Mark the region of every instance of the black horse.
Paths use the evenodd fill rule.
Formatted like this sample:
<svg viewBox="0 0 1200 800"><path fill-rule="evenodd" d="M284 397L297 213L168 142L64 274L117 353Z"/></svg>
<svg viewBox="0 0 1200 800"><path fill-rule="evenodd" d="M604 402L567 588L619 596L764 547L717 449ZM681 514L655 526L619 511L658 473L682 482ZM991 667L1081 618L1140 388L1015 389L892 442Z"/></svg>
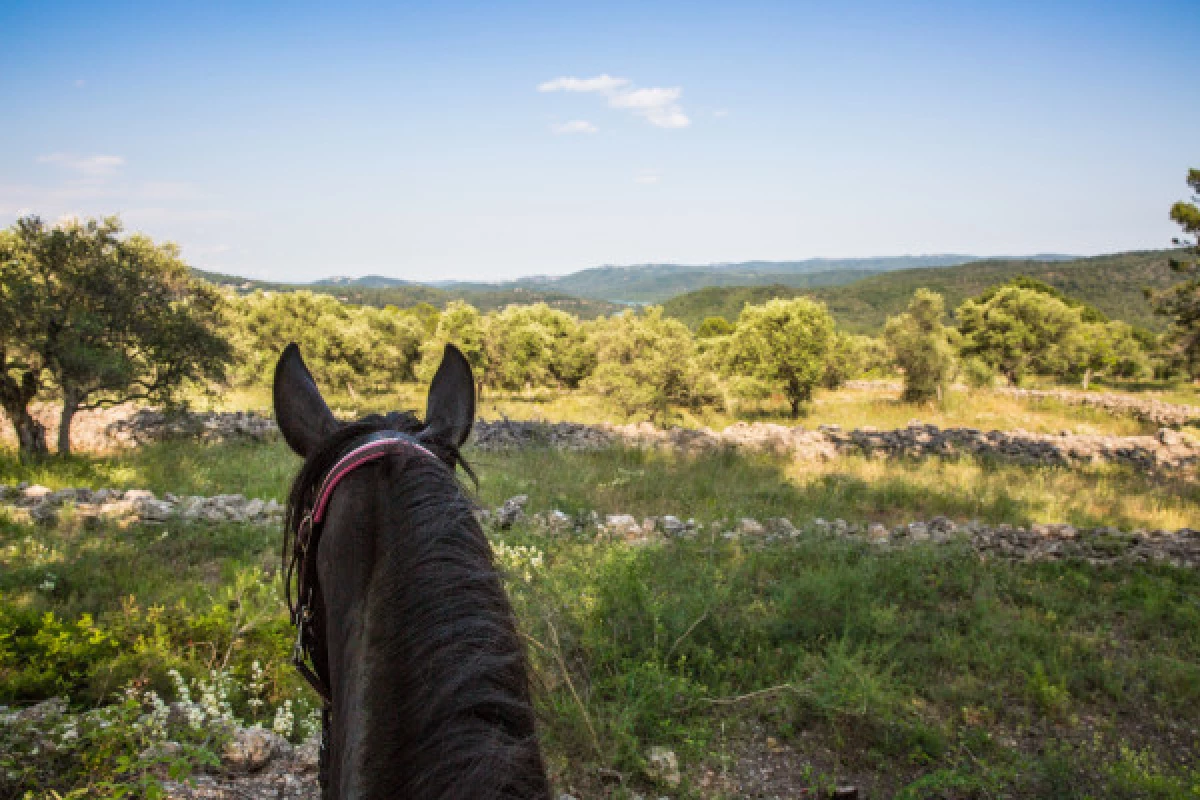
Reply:
<svg viewBox="0 0 1200 800"><path fill-rule="evenodd" d="M549 798L550 792L536 733L523 646L489 546L454 470L464 464L459 450L469 435L475 412L474 382L468 362L456 348L448 345L429 392L425 424L408 412L368 417L353 423L339 423L327 407L295 344L286 347L274 372L275 415L287 444L306 461L291 488L285 526L285 560L300 576L293 618L301 632L296 647L312 682L325 697L327 713L322 775L324 798ZM293 581L289 576L288 597L292 603Z"/></svg>

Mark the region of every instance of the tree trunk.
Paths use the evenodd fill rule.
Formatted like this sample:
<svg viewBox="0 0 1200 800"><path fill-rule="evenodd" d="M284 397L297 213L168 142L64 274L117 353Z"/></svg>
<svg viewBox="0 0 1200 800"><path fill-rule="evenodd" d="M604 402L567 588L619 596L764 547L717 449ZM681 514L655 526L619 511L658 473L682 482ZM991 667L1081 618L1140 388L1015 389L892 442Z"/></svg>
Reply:
<svg viewBox="0 0 1200 800"><path fill-rule="evenodd" d="M1085 371L1082 382L1082 390L1087 391L1089 387L1092 374L1092 370L1089 366Z"/></svg>
<svg viewBox="0 0 1200 800"><path fill-rule="evenodd" d="M12 421L17 435L19 456L22 461L38 459L48 455L45 427L31 415L25 407L19 408L5 408L6 412Z"/></svg>
<svg viewBox="0 0 1200 800"><path fill-rule="evenodd" d="M70 435L72 420L78 409L78 395L72 390L68 389L64 391L63 405L60 418L60 425L58 433L58 443L57 452L60 457L65 457L69 455L71 450Z"/></svg>
<svg viewBox="0 0 1200 800"><path fill-rule="evenodd" d="M796 419L800 416L801 402L801 397L797 394L790 393L788 397L791 406L790 415L792 419Z"/></svg>

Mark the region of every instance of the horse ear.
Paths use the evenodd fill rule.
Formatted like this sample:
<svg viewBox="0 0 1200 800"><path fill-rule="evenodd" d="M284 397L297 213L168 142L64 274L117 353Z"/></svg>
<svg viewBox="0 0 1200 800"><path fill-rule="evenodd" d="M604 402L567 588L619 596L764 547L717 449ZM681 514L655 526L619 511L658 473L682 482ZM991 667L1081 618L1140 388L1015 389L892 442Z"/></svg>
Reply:
<svg viewBox="0 0 1200 800"><path fill-rule="evenodd" d="M338 423L322 397L300 354L298 346L293 342L285 348L278 361L274 375L273 398L276 421L286 441L293 451L302 457L307 457L317 450L323 440L338 427Z"/></svg>
<svg viewBox="0 0 1200 800"><path fill-rule="evenodd" d="M428 397L425 422L427 427L420 437L459 448L468 439L475 417L475 386L471 367L462 352L452 344L447 344L439 367L433 378Z"/></svg>

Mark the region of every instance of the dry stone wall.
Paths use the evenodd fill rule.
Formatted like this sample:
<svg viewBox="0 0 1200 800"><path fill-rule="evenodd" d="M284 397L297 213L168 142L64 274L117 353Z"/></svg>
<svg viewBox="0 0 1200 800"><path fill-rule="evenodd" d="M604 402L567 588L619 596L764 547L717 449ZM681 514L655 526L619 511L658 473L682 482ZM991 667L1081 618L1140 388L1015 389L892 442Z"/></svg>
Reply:
<svg viewBox="0 0 1200 800"><path fill-rule="evenodd" d="M1100 566L1127 563L1157 563L1194 568L1200 567L1200 529L1122 531L1116 527L1078 528L1069 524L991 525L974 521L959 522L943 516L889 527L879 523L816 519L796 525L788 518L755 519L747 517L714 521L706 525L691 518L670 515L640 518L627 514L600 515L595 511L572 515L556 510L527 513L528 497L520 494L494 509L482 511L481 520L485 526L502 531L519 524L545 535L581 535L644 546L676 539L709 538L741 541L752 546L782 545L810 535L827 536L866 543L883 551L917 545L947 545L959 543L972 547L981 557L1025 562L1076 559Z"/></svg>
<svg viewBox="0 0 1200 800"><path fill-rule="evenodd" d="M473 435L473 446L483 450L535 447L587 450L616 445L671 448L687 452L705 452L727 447L792 456L804 460L829 460L845 454L858 454L916 458L970 455L1042 465L1064 466L1101 463L1121 464L1152 471L1193 471L1200 459L1200 442L1191 434L1164 427L1154 435L1116 436L1071 433L1047 434L1022 430L990 431L967 427L945 428L919 423L896 429L860 428L846 431L832 424L815 430L767 423L738 423L719 431L711 429L658 428L648 423L619 425L500 420L477 422ZM112 409L82 420L75 440L79 448L100 451L177 438L190 438L210 442L267 440L278 435L278 428L270 417L253 412L166 413L151 409Z"/></svg>

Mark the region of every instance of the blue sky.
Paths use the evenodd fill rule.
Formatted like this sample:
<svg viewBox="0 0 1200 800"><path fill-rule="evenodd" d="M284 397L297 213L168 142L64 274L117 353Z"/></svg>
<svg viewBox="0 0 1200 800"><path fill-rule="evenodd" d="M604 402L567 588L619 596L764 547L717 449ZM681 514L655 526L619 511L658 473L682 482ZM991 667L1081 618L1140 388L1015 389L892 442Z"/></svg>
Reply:
<svg viewBox="0 0 1200 800"><path fill-rule="evenodd" d="M975 254L1092 253L1167 246L1174 230L1166 215L1171 202L1186 197L1186 168L1200 166L1200 104L1193 73L1200 32L1200 3L605 3L372 5L7 3L0 7L0 109L0 225L25 212L44 216L121 214L129 228L178 242L192 265L283 281L376 273L415 280L498 279L613 263L734 261L958 252Z"/></svg>

